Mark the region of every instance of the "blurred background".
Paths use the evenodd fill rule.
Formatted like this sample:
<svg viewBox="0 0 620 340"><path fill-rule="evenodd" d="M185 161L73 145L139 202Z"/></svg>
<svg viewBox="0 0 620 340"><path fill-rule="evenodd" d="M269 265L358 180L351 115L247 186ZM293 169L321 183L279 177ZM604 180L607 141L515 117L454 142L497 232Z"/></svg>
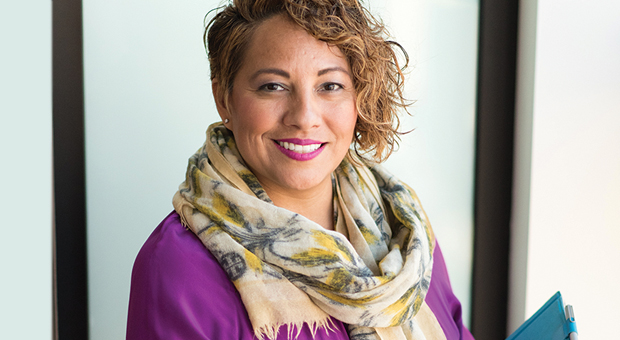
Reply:
<svg viewBox="0 0 620 340"><path fill-rule="evenodd" d="M614 306L620 303L614 288L620 283L620 33L620 2L613 0L517 0L493 4L476 0L369 0L365 4L388 25L394 39L403 45L411 57L405 96L414 101L409 115L402 115L403 130L414 130L403 138L400 149L385 166L416 190L430 219L445 256L454 291L463 304L465 321L478 339L504 339L559 289L574 308L581 336L592 339L612 338ZM152 230L172 209L171 198L184 177L188 157L203 144L207 126L218 119L210 91L208 63L202 42L205 15L221 3L213 0L194 1L33 0L0 4L1 59L0 68L0 229L0 339L124 339L131 270L136 254Z"/></svg>

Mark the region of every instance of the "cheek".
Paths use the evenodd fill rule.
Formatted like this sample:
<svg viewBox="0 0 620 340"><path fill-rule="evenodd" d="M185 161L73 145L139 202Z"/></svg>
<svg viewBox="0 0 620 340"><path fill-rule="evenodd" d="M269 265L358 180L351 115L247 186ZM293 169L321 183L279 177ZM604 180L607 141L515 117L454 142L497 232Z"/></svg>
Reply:
<svg viewBox="0 0 620 340"><path fill-rule="evenodd" d="M333 116L333 123L338 127L342 134L350 136L351 141L352 140L358 116L356 108L354 101L353 103L347 103L340 106L335 112L341 113Z"/></svg>
<svg viewBox="0 0 620 340"><path fill-rule="evenodd" d="M233 129L237 138L238 138L237 134L244 135L251 138L251 135L260 134L260 132L266 130L273 124L271 110L262 103L251 98L239 96L235 100L232 109L231 119L233 122Z"/></svg>

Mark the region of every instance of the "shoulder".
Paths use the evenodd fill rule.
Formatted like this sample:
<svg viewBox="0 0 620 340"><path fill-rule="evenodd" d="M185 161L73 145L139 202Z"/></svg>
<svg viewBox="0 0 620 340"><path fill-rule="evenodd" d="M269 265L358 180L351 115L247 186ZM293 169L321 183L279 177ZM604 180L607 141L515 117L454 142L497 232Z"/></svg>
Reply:
<svg viewBox="0 0 620 340"><path fill-rule="evenodd" d="M165 279L167 283L173 283L182 278L190 279L209 278L212 283L217 284L228 283L228 279L216 260L193 233L182 226L179 215L173 211L158 225L146 241L139 252L135 261L132 276L149 274L151 278Z"/></svg>
<svg viewBox="0 0 620 340"><path fill-rule="evenodd" d="M251 327L244 307L234 286L216 260L195 235L183 227L177 214L173 212L164 219L147 240L136 258L132 274L128 318L127 339L185 339L252 338Z"/></svg>
<svg viewBox="0 0 620 340"><path fill-rule="evenodd" d="M249 318L237 290L215 258L194 234L183 227L177 214L173 212L165 218L149 237L138 254L133 267L128 317L127 340L144 339L186 340L197 339L255 339ZM344 324L333 318L336 328L328 332L319 331L314 334L305 323L297 339L348 339ZM287 339L288 329L280 329L277 340Z"/></svg>
<svg viewBox="0 0 620 340"><path fill-rule="evenodd" d="M149 237L138 254L134 264L132 279L141 280L147 278L158 284L181 285L186 288L194 287L189 282L202 281L202 285L218 287L236 294L236 291L217 261L192 232L184 228L177 213L172 211L160 224Z"/></svg>

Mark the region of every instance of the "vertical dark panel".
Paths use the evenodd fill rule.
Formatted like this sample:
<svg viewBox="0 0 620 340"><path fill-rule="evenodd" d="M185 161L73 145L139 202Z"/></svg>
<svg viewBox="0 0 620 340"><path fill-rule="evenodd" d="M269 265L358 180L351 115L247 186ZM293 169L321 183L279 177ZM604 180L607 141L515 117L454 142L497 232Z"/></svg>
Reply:
<svg viewBox="0 0 620 340"><path fill-rule="evenodd" d="M57 334L60 340L80 339L88 339L87 272L85 194L84 129L83 71L82 52L82 0L53 0L52 5L53 55L53 134L54 162L55 235L56 287Z"/></svg>
<svg viewBox="0 0 620 340"><path fill-rule="evenodd" d="M507 315L510 226L512 190L514 121L518 16L518 0L493 1L489 0L480 0L480 19L477 140L475 199L475 219L474 264L472 302L472 331L477 340L492 340L504 339L506 335Z"/></svg>

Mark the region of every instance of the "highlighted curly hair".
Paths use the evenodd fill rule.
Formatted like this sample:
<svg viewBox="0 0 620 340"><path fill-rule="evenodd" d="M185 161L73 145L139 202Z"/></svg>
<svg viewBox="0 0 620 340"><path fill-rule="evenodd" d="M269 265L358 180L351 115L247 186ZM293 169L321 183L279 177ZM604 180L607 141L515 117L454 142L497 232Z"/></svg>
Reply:
<svg viewBox="0 0 620 340"><path fill-rule="evenodd" d="M233 81L242 63L245 51L256 27L266 20L276 15L285 14L312 36L331 45L338 47L345 56L350 66L356 94L356 105L358 116L355 128L353 150L360 157L368 156L371 161L382 162L390 155L400 140L398 111L403 108L406 112L408 104L403 96L404 76L398 61L395 49L399 49L404 55L406 68L408 57L402 46L395 42L386 39L388 33L384 25L370 14L357 0L234 0L229 5L216 9L217 13L206 26L204 37L210 63L211 79L215 79L225 90L226 101L233 88Z"/></svg>

